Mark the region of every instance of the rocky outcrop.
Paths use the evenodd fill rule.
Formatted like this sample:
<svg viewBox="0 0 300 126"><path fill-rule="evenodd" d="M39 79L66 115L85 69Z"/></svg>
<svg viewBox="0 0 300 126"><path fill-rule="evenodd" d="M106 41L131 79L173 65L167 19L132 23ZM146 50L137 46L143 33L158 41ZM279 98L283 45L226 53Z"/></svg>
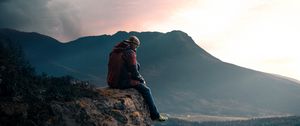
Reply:
<svg viewBox="0 0 300 126"><path fill-rule="evenodd" d="M7 38L3 38L0 33L0 126L111 126L150 125L151 121L146 105L144 103L142 96L134 89L121 90L104 88L95 88L95 86L86 81L82 81L69 76L55 77L44 74L40 75L36 73L33 67L25 60L21 47Z"/></svg>
<svg viewBox="0 0 300 126"><path fill-rule="evenodd" d="M0 121L2 125L40 125L71 126L125 126L135 126L133 125L144 126L151 125L151 121L149 113L141 95L137 91L133 89L120 90L116 89L101 88L97 88L92 91L97 92L95 96L91 97L84 97L69 101L58 101L54 100L48 103L44 102L34 102L30 103L14 102L5 102L1 101L0 108Z"/></svg>

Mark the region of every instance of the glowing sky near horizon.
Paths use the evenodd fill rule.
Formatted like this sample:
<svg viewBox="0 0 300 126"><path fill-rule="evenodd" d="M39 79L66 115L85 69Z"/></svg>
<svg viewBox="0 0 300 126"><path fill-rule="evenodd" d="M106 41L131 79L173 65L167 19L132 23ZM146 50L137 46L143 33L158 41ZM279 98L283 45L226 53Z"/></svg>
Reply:
<svg viewBox="0 0 300 126"><path fill-rule="evenodd" d="M191 5L179 11L173 15L167 20L157 25L149 27L149 30L168 31L175 28L186 32L195 40L198 45L206 50L210 53L223 61L239 65L245 67L265 72L286 76L300 80L300 48L300 1L294 0L225 0L202 0L195 2Z"/></svg>
<svg viewBox="0 0 300 126"><path fill-rule="evenodd" d="M33 31L48 35L63 41L68 41L73 40L81 36L91 35L112 34L120 30L127 31L153 31L168 32L174 30L180 30L189 34L199 46L203 48L216 57L226 62L253 69L265 72L278 74L294 78L300 80L300 56L299 44L300 40L300 1L296 0L187 0L153 0L149 1L145 0L84 0L47 0L43 1L37 0L5 0L0 2L0 15L4 15L0 21L0 28L3 27L13 28L26 31Z"/></svg>

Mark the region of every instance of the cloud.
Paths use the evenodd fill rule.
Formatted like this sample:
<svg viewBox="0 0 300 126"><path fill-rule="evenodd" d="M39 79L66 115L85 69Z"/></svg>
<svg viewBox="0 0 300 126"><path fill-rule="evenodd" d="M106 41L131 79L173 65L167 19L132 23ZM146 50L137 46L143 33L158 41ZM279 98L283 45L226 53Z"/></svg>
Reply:
<svg viewBox="0 0 300 126"><path fill-rule="evenodd" d="M43 7L39 6L44 4L38 1L39 0L33 1L35 0L29 0L25 2L21 0L6 0L1 2L0 3L0 13L1 17L0 24L1 27L20 27L28 25L33 22L32 18L36 18L36 16L40 14L45 12L43 8ZM35 5L37 5L38 8L31 8L29 3L31 2L36 2Z"/></svg>
<svg viewBox="0 0 300 126"><path fill-rule="evenodd" d="M174 14L179 9L193 2L193 1L187 2L183 0L179 0L175 2L172 0L163 0L165 1L155 0L150 1L144 0L135 1L121 0L116 1L106 0L63 0L65 1L57 0L1 0L0 5L0 28L11 28L20 30L37 32L57 38L60 40L67 41L85 35L112 34L120 30L131 31L142 31L147 27L166 19Z"/></svg>
<svg viewBox="0 0 300 126"><path fill-rule="evenodd" d="M61 39L68 38L80 35L80 27L75 24L79 20L74 11L65 3L53 4L53 0L25 0L27 1L21 0L6 0L0 2L0 28L10 28L27 31L32 31L37 32L55 37L57 37Z"/></svg>

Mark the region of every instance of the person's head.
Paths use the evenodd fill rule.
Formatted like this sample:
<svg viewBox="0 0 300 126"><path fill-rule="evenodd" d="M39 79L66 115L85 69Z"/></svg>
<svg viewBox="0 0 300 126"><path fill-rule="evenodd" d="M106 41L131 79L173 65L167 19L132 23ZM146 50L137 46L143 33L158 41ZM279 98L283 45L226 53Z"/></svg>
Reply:
<svg viewBox="0 0 300 126"><path fill-rule="evenodd" d="M134 49L138 48L140 46L140 42L138 38L135 36L130 36L128 40L125 41L128 43L129 43L131 48Z"/></svg>

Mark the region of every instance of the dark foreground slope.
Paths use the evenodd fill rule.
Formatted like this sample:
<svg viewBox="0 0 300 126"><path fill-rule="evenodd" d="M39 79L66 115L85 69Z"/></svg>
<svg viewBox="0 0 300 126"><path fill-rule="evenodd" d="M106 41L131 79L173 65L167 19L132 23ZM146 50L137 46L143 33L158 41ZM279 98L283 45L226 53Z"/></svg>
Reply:
<svg viewBox="0 0 300 126"><path fill-rule="evenodd" d="M88 80L102 86L106 84L107 61L110 50L116 43L125 39L131 35L135 35L140 38L142 44L138 50L138 59L142 65L141 72L151 88L157 104L161 111L169 113L181 114L186 113L193 113L213 115L254 116L277 115L295 114L300 116L300 86L298 82L274 75L248 69L223 62L209 54L195 43L186 33L179 31L174 31L166 33L152 32L119 32L113 35L107 35L84 37L78 39L64 44L60 43L54 39L48 37L37 33L28 33L5 29L0 31L0 33L12 40L21 43L30 62L36 67L38 72L45 72L55 76L67 75L71 75L82 80ZM48 45L45 47L36 45ZM44 50L39 51L40 47Z"/></svg>

